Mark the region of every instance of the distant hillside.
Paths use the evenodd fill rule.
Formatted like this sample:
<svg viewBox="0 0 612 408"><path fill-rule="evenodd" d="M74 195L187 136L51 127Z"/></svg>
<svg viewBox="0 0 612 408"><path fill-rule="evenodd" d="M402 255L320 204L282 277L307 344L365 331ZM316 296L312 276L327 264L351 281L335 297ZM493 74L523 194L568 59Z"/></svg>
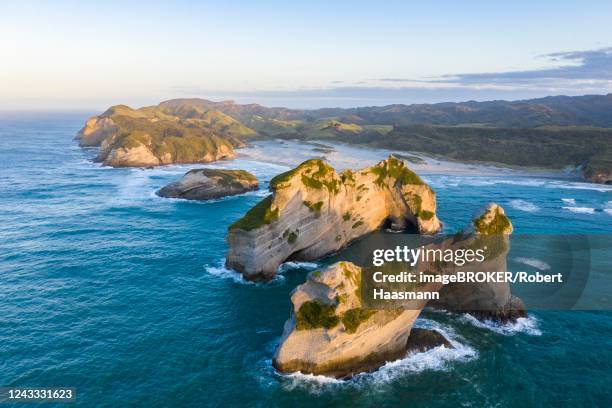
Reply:
<svg viewBox="0 0 612 408"><path fill-rule="evenodd" d="M216 109L242 122L247 122L255 115L266 119L310 121L327 118L334 118L351 123L359 123L404 126L418 124L487 126L494 127L533 127L554 125L565 126L579 126L612 127L612 94L607 95L565 96L554 96L536 99L517 101L494 101L403 105L399 104L376 107L365 107L344 109L340 108L328 108L313 110L299 110L283 108L269 108L255 104L240 105L231 101L213 102L201 99L177 99L161 103L159 107L186 104L202 106L206 109Z"/></svg>
<svg viewBox="0 0 612 408"><path fill-rule="evenodd" d="M159 163L208 161L233 156L233 147L240 146L246 139L257 138L332 139L340 141L402 150L427 152L459 160L493 162L510 165L561 168L567 166L581 166L585 177L593 182L612 183L612 94L571 97L557 96L521 101L502 101L399 105L345 109L333 108L310 110L265 107L257 104L238 104L231 101L216 102L197 98L168 100L157 105L135 109L122 105L111 107L101 115L91 119L78 135L82 146L102 145L102 159L109 163ZM120 160L108 160L107 157L116 158L119 153ZM131 160L138 153L138 160Z"/></svg>
<svg viewBox="0 0 612 408"><path fill-rule="evenodd" d="M359 118L365 122L370 123L406 126L415 124L458 125L474 125L496 127L532 127L553 125L566 126L581 126L612 127L612 94L570 97L557 96L521 101L503 101L448 103L408 105L391 105L380 107L368 107L349 109L330 109L315 111L327 115L340 117L348 115Z"/></svg>

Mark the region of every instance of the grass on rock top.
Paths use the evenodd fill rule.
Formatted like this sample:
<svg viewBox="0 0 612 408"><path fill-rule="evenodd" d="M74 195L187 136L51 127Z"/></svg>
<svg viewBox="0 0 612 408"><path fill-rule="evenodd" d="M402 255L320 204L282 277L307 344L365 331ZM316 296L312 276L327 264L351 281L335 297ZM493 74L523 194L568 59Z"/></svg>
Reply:
<svg viewBox="0 0 612 408"><path fill-rule="evenodd" d="M272 209L273 196L270 195L261 201L247 212L245 216L230 225L229 230L240 229L247 231L250 231L271 223L279 218L279 208Z"/></svg>
<svg viewBox="0 0 612 408"><path fill-rule="evenodd" d="M311 159L302 163L294 169L288 171L275 176L270 182L270 186L272 190L282 188L295 176L301 173L300 181L306 187L319 190L325 187L332 194L339 192L339 181L336 176L335 170L331 166L321 159Z"/></svg>
<svg viewBox="0 0 612 408"><path fill-rule="evenodd" d="M385 185L385 179L390 178L395 180L403 185L423 185L425 184L421 178L407 167L403 161L391 156L386 160L382 161L378 165L371 168L371 171L378 176L375 183L381 187Z"/></svg>
<svg viewBox="0 0 612 408"><path fill-rule="evenodd" d="M214 177L219 178L218 183L222 186L227 186L239 181L257 182L257 178L252 174L244 170L237 170L215 169L195 169L188 172L187 174L194 173L198 173L202 174L207 177Z"/></svg>
<svg viewBox="0 0 612 408"><path fill-rule="evenodd" d="M474 227L479 234L489 235L500 234L505 234L509 233L512 227L511 223L507 216L501 212L500 208L495 208L495 212L493 218L490 222L487 222L487 215L489 214L489 210L484 214L478 218L473 220Z"/></svg>

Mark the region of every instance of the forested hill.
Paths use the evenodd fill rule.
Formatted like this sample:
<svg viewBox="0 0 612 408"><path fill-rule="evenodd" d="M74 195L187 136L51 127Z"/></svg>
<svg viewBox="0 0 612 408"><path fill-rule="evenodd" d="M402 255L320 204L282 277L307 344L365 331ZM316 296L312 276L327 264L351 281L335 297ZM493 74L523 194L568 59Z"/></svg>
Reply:
<svg viewBox="0 0 612 408"><path fill-rule="evenodd" d="M176 99L163 102L158 106L168 109L189 105L204 109L213 109L218 110L241 121L247 121L256 116L268 119L289 120L315 120L333 117L350 123L367 124L396 125L404 126L418 124L451 125L474 125L496 127L533 127L554 125L565 126L579 126L612 127L612 94L602 95L568 96L553 96L536 99L513 101L500 100L481 102L471 101L455 103L451 102L432 104L393 105L349 108L327 108L312 110L289 109L280 107L271 108L256 104L238 104L231 101L215 102L203 99Z"/></svg>

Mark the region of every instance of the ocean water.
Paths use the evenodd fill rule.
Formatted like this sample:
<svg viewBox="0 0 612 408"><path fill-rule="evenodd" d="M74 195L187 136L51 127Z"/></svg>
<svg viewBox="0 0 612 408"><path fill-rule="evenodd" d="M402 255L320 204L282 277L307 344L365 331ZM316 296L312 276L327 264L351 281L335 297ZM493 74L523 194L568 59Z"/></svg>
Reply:
<svg viewBox="0 0 612 408"><path fill-rule="evenodd" d="M271 360L290 309L289 293L317 263L283 265L283 274L269 284L248 284L223 267L226 227L264 196L266 190L204 203L158 198L154 191L196 166L174 166L152 169L110 169L91 162L96 149L80 149L72 138L87 117L86 113L24 113L0 115L0 386L76 387L77 406L115 407L120 406L378 406L445 407L468 406L612 406L612 312L538 311L510 326L501 326L443 312L425 312L417 325L439 329L455 344L455 350L436 349L387 364L381 371L342 381L298 374L278 375L271 367ZM612 188L570 180L502 175L424 173L424 177L437 192L439 215L449 233L464 226L476 209L492 200L504 205L518 233L612 233ZM209 167L242 168L253 172L265 183L288 167L244 157L231 162L217 163ZM536 259L521 260L542 267Z"/></svg>

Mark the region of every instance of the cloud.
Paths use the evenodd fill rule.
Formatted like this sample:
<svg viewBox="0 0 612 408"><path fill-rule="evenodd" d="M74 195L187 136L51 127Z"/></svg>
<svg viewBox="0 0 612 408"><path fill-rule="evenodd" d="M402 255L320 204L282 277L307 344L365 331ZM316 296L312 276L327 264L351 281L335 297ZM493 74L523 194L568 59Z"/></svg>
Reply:
<svg viewBox="0 0 612 408"><path fill-rule="evenodd" d="M368 86L346 86L292 90L284 90L218 91L202 88L174 88L173 97L201 97L216 100L232 99L240 103L258 103L268 106L280 106L292 108L354 107L361 106L380 106L394 104L417 104L424 103L457 102L472 100L484 101L498 99L512 100L527 99L561 93L528 88L522 89L505 89L501 87L470 87L449 85L437 87L417 87L413 86L387 87L366 85ZM589 92L584 89L562 92L568 95L581 95ZM589 93L602 93L600 88Z"/></svg>
<svg viewBox="0 0 612 408"><path fill-rule="evenodd" d="M463 86L474 85L508 85L512 86L537 85L561 88L572 88L579 87L583 84L605 83L612 80L612 46L595 50L550 53L540 56L550 62L557 63L556 67L538 69L513 71L480 73L450 74L439 77L424 80L404 78L380 78L379 80L385 82L425 82L430 84L443 83L450 83Z"/></svg>
<svg viewBox="0 0 612 408"><path fill-rule="evenodd" d="M485 73L450 74L439 77L410 78L392 77L384 77L355 82L336 80L321 88L236 91L232 92L218 91L196 87L174 87L174 92L178 91L181 96L198 96L222 99L230 98L242 102L256 102L269 105L303 108L368 106L375 105L450 102L473 100L485 101L495 99L518 100L553 95L570 95L603 94L612 92L612 47L594 50L551 53L540 56L556 66L540 69Z"/></svg>

